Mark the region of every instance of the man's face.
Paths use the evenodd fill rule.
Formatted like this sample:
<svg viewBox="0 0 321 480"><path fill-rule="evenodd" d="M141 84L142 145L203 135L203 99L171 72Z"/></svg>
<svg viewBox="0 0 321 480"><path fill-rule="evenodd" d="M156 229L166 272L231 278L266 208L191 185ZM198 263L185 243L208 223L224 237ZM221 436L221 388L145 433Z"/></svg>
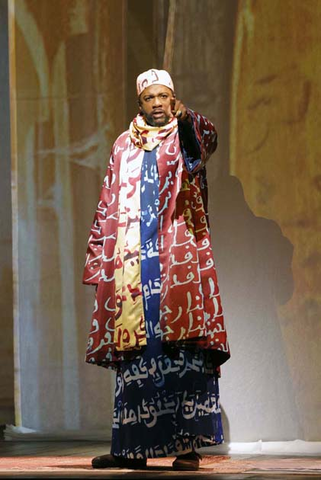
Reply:
<svg viewBox="0 0 321 480"><path fill-rule="evenodd" d="M173 116L172 111L172 106L175 101L173 93L171 89L162 85L152 85L144 89L139 98L140 110L148 124L150 125L159 127L167 124Z"/></svg>

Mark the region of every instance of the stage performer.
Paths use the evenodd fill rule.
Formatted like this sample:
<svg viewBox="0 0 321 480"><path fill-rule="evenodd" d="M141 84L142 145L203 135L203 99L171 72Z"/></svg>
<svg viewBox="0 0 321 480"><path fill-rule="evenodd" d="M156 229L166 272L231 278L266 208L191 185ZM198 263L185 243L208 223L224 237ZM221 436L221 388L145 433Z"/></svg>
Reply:
<svg viewBox="0 0 321 480"><path fill-rule="evenodd" d="M217 136L214 126L208 119L188 108L176 98L173 82L167 71L152 69L138 75L137 88L139 112L130 125L129 129L119 136L114 144L89 239L83 282L96 286L96 297L86 358L87 362L115 369L117 373L112 433L111 453L93 458L93 468L109 468L114 467L138 469L146 467L147 458L174 456L173 469L178 470L198 470L200 461L199 448L223 443L223 436L219 400L218 380L221 364L230 358L210 238L207 207L206 162L217 147Z"/></svg>

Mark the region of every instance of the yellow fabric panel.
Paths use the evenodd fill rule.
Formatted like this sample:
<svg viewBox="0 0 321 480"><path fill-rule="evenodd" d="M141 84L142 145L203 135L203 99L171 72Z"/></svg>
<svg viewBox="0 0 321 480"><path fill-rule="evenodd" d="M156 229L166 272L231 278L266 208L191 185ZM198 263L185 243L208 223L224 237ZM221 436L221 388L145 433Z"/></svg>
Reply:
<svg viewBox="0 0 321 480"><path fill-rule="evenodd" d="M321 219L321 184L320 169L321 147L320 138L321 118L320 113L321 81L321 2L317 0L302 1L298 0L247 1L239 1L233 68L231 123L231 162L230 173L241 179L246 200L254 214L275 221L295 248L292 266L294 285L293 297L283 305L278 307L278 313L286 348L288 360L296 389L296 397L304 430L309 433L309 440L320 438L321 418L316 418L314 412L321 410L321 350L320 346L321 326L321 245L320 241Z"/></svg>

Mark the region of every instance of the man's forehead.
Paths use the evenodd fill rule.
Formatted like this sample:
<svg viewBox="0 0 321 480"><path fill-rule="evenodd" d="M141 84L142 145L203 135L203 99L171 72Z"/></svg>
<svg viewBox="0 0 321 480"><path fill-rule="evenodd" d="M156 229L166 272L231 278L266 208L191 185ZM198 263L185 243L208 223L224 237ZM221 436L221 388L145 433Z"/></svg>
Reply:
<svg viewBox="0 0 321 480"><path fill-rule="evenodd" d="M163 85L157 84L155 85L151 85L145 88L141 94L141 97L144 98L145 96L152 95L156 95L162 93L167 93L171 95L173 95L173 93L171 89Z"/></svg>

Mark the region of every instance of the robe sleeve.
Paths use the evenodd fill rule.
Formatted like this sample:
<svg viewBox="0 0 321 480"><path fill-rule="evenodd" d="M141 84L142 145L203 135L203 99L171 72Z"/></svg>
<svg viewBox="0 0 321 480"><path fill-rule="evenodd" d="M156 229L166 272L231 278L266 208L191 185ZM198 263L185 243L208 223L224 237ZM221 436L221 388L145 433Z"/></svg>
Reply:
<svg viewBox="0 0 321 480"><path fill-rule="evenodd" d="M195 173L203 168L210 156L217 148L217 133L213 124L205 117L189 109L189 113L192 121L178 122L179 135L181 148L185 163L185 165L189 173Z"/></svg>
<svg viewBox="0 0 321 480"><path fill-rule="evenodd" d="M113 169L114 161L112 153L104 180L98 204L90 231L90 235L87 246L86 257L83 275L83 284L97 285L99 280L99 274L102 262L103 248L106 235L107 209L112 200L111 187L113 180Z"/></svg>

